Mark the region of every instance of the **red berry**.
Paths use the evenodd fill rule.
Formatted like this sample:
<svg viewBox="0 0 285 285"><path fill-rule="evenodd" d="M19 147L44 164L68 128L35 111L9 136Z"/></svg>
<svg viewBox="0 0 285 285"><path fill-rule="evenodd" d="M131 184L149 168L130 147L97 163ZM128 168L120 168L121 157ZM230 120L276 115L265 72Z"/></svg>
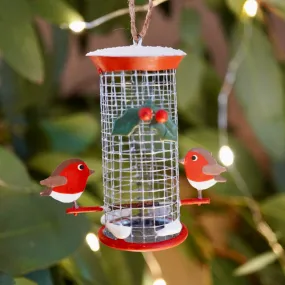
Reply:
<svg viewBox="0 0 285 285"><path fill-rule="evenodd" d="M147 107L144 107L140 109L138 113L140 119L144 121L150 121L152 118L153 114L152 109Z"/></svg>
<svg viewBox="0 0 285 285"><path fill-rule="evenodd" d="M158 123L164 123L168 121L168 115L167 111L166 111L162 109L160 110L158 110L155 115L155 118Z"/></svg>

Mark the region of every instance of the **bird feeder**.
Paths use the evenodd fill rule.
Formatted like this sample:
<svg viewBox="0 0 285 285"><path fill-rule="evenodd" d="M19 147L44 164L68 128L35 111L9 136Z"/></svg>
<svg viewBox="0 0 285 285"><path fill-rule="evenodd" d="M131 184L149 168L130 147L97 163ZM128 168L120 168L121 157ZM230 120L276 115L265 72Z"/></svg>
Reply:
<svg viewBox="0 0 285 285"><path fill-rule="evenodd" d="M108 246L122 250L137 251L151 251L165 249L178 245L186 239L188 232L186 228L180 221L180 206L184 204L198 204L209 203L208 199L192 199L180 201L179 186L178 127L176 84L176 69L185 55L183 51L170 48L154 47L145 47L138 44L132 46L111 48L99 50L87 54L95 65L100 75L100 87L102 150L102 159L104 198L104 206L86 209L69 209L67 213L75 213L93 211L105 211L100 221L103 225L99 231L99 240Z"/></svg>

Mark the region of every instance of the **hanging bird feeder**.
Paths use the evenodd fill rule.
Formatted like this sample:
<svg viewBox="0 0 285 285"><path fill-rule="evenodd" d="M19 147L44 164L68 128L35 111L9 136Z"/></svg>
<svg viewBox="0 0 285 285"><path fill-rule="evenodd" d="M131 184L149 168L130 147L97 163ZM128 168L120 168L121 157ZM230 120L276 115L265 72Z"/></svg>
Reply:
<svg viewBox="0 0 285 285"><path fill-rule="evenodd" d="M178 126L176 87L176 69L185 55L184 51L163 47L149 47L141 45L141 37L132 46L109 48L95 51L87 54L95 65L100 75L101 130L102 138L102 159L104 198L104 207L69 208L66 213L73 214L94 211L104 211L101 221L102 225L99 231L99 237L100 241L110 247L122 250L135 251L150 251L166 249L180 244L187 238L188 232L186 228L180 221L180 206L194 204L198 205L209 203L209 199L191 199L180 201L179 188Z"/></svg>

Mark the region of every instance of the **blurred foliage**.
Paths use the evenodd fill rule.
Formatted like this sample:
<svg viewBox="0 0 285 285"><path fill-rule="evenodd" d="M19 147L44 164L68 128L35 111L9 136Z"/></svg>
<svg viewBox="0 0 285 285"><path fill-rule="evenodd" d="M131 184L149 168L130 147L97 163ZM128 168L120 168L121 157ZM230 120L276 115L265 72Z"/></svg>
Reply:
<svg viewBox="0 0 285 285"><path fill-rule="evenodd" d="M81 215L75 218L64 214L66 206L51 199L40 199L38 181L47 176L61 161L74 156L84 159L96 172L88 181L87 190L78 202L84 206L102 204L102 181L99 104L98 93L91 98L79 92L69 97L60 97L60 78L67 59L69 44L69 32L58 27L84 19L89 21L126 6L128 1L122 0L97 1L93 0L12 0L0 0L0 49L2 60L0 64L0 95L1 113L0 136L1 141L0 154L0 284L7 285L82 285L148 285L152 282L141 254L116 251L102 245L99 252L92 252L84 240L87 233L96 231L100 224L100 216L95 214ZM265 176L245 145L235 137L234 131L230 133L230 143L235 155L235 164L258 204L265 219L276 233L281 244L285 246L285 103L285 72L284 63L278 61L273 48L266 19L268 9L285 18L285 0L264 0L264 6L252 26L252 37L245 42L246 56L238 72L234 92L253 131L270 158L272 176ZM232 177L228 176L228 182L214 187L209 193L214 201L211 205L197 209L182 209L181 218L192 234L179 248L189 260L208 265L213 285L244 285L248 284L265 285L285 285L284 269L279 265L278 258L258 232L244 201L243 196ZM193 146L203 146L218 156L217 109L217 97L222 81L214 66L208 47L202 36L202 20L197 10L186 8L181 11L180 24L180 41L177 46L188 53L177 72L180 156L184 155ZM242 12L243 0L205 0L206 5L221 21L228 46L234 52L242 40L242 30L247 23ZM222 255L198 218L203 213L226 216L234 212L235 222L227 234L227 246ZM105 34L119 27L125 30L126 38L131 41L129 30L129 17L126 15L105 23L90 32ZM37 25L37 18L42 18L51 24L52 50L47 49L42 33ZM173 5L168 2L157 7L167 17L171 17ZM86 50L87 32L79 37L82 50ZM181 180L181 189L189 190L190 186ZM144 5L147 1L137 0L136 5Z"/></svg>

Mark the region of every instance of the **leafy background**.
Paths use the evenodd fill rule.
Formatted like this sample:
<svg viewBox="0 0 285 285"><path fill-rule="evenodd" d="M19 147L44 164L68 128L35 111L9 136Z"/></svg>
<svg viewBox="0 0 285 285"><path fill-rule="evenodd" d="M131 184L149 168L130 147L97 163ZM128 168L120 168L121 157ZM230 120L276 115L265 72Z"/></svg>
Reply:
<svg viewBox="0 0 285 285"><path fill-rule="evenodd" d="M60 28L62 24L84 19L89 21L126 6L128 1L118 0L99 1L93 0L40 0L0 0L0 101L1 107L0 142L0 284L34 285L99 284L150 285L153 281L142 254L116 251L101 245L98 252L91 251L85 240L87 233L96 232L100 224L98 214L73 217L64 214L66 206L51 199L40 199L38 181L48 175L59 162L70 157L80 156L97 172L88 182L87 190L79 201L81 205L102 205L99 90L96 70L84 55L91 50L111 46L131 44L128 15L110 21L90 31L77 35ZM281 246L285 245L285 123L284 104L285 60L284 25L285 9L284 0L264 0L258 15L254 21L252 37L246 42L246 56L238 72L229 108L230 142L236 157L235 164L254 199L255 204L273 231ZM179 67L177 77L180 134L179 139L181 156L192 146L201 145L218 155L217 98L228 59L241 40L240 27L243 21L242 8L244 0L233 0L167 1L156 8L150 29L144 44L155 45L167 45L184 49L188 54ZM266 240L260 233L237 181L228 175L228 183L216 186L206 193L213 199L210 206L182 209L182 220L189 228L190 234L186 242L177 248L154 254L161 266L163 275L168 284L235 285L253 284L260 285L285 284L284 251L279 249L274 253ZM183 198L196 195L187 182L181 170L181 191ZM137 0L136 4L141 5L148 1ZM169 33L160 33L163 29Z"/></svg>

